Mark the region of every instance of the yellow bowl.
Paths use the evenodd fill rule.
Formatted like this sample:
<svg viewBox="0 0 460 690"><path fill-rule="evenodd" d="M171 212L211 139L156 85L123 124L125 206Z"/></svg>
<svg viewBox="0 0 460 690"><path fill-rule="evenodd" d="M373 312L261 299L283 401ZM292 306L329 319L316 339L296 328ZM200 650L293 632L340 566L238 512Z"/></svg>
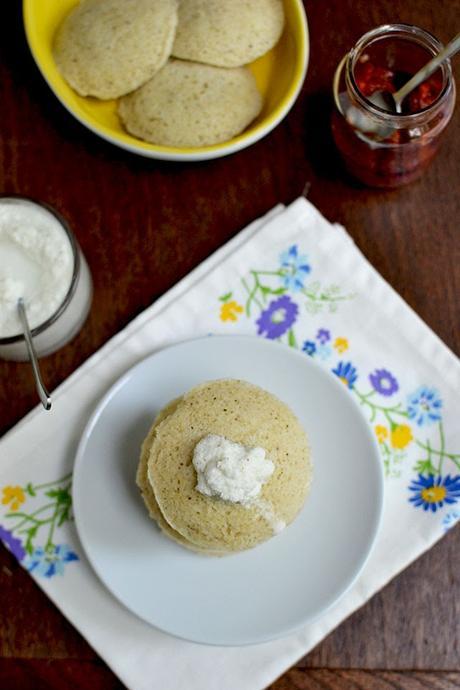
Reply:
<svg viewBox="0 0 460 690"><path fill-rule="evenodd" d="M52 54L53 38L57 28L70 10L77 4L79 0L23 0L24 23L28 43L33 56L43 76L60 101L74 117L93 132L117 146L147 157L166 160L193 161L221 157L245 148L269 133L286 115L294 103L302 86L308 65L309 43L307 22L302 0L283 0L286 18L284 33L276 46L265 55L249 65L264 98L264 104L261 114L242 134L224 143L200 148L178 148L154 145L143 141L127 133L122 127L117 115L115 100L105 101L79 96L67 83L58 70Z"/></svg>

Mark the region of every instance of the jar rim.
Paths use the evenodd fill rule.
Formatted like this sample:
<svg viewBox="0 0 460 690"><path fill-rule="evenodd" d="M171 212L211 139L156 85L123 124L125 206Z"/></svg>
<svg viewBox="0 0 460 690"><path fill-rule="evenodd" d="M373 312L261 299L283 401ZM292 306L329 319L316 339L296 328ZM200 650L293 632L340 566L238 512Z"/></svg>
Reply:
<svg viewBox="0 0 460 690"><path fill-rule="evenodd" d="M75 292L80 272L80 257L78 244L69 224L58 211L46 203L27 196L11 194L0 194L0 204L7 202L24 202L31 205L39 206L52 215L58 221L69 240L73 257L73 270L70 284L67 292L61 304L56 310L48 319L31 330L31 336L36 337L42 333L58 320L69 304ZM20 333L12 336L0 338L0 346L7 345L25 341L24 335Z"/></svg>
<svg viewBox="0 0 460 690"><path fill-rule="evenodd" d="M453 78L451 64L449 59L445 60L439 67L443 72L444 84L442 90L434 101L428 106L414 113L397 114L381 108L363 95L356 82L354 75L354 69L357 60L365 48L375 42L392 36L397 39L413 41L429 51L435 56L444 48L443 44L430 32L411 24L398 23L382 25L367 32L359 39L347 55L345 67L345 74L347 83L351 88L353 95L363 107L377 119L386 123L390 123L396 128L400 127L415 126L428 115L442 105L453 86Z"/></svg>

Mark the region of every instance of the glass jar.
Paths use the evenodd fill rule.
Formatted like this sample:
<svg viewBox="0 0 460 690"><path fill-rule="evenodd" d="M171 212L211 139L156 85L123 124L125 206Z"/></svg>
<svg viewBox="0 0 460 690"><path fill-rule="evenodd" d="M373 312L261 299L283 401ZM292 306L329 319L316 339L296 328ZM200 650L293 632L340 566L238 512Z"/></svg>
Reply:
<svg viewBox="0 0 460 690"><path fill-rule="evenodd" d="M73 338L81 328L88 314L92 300L92 279L86 260L67 222L51 207L20 196L0 197L0 304L3 308L3 317L0 321L0 359L23 361L29 359L24 337L14 313L19 296L23 297L35 348L38 356L43 356L53 353Z"/></svg>
<svg viewBox="0 0 460 690"><path fill-rule="evenodd" d="M393 188L408 184L419 177L433 158L439 146L441 135L452 115L455 103L455 90L450 61L446 62L404 100L401 115L388 111L372 102L372 94L376 92L394 92L410 79L418 70L443 48L442 44L428 32L412 25L394 24L379 27L365 34L339 64L334 79L333 87L335 106L332 116L332 131L335 142L349 172L365 184L378 187Z"/></svg>

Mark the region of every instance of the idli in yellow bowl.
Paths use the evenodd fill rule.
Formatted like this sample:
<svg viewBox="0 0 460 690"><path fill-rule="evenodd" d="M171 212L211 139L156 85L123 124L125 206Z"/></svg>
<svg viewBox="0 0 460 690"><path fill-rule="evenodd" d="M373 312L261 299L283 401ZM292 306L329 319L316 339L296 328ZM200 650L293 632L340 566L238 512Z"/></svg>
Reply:
<svg viewBox="0 0 460 690"><path fill-rule="evenodd" d="M261 111L243 132L224 142L208 146L188 147L175 147L149 143L127 132L119 118L116 100L103 100L79 95L66 81L59 70L53 54L56 33L66 16L79 4L78 0L23 0L23 9L26 37L33 56L42 74L50 87L61 102L73 116L89 129L106 140L133 153L152 158L179 161L195 161L216 158L236 152L256 142L276 127L292 107L301 89L307 69L309 53L309 43L307 21L302 0L283 0L285 20L283 33L274 48L248 65L263 99Z"/></svg>

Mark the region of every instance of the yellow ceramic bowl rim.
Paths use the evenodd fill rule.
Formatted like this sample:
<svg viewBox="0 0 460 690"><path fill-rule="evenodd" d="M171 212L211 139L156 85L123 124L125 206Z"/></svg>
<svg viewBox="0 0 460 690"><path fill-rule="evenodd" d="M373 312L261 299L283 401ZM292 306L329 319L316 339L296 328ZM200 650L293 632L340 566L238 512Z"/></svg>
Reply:
<svg viewBox="0 0 460 690"><path fill-rule="evenodd" d="M23 12L24 24L27 41L33 57L43 77L62 105L84 126L107 141L133 153L156 159L183 161L193 161L211 159L231 154L249 146L262 138L274 129L287 114L295 102L303 84L307 71L309 56L309 42L308 23L302 0L292 0L295 13L295 19L299 29L300 40L296 54L296 61L293 79L285 95L274 109L260 122L230 141L210 146L195 148L177 148L150 144L139 139L137 144L132 144L117 137L110 128L100 123L94 124L83 117L71 107L62 93L60 84L50 79L40 57L40 45L36 34L32 31L31 22L31 4L37 0L23 0Z"/></svg>

